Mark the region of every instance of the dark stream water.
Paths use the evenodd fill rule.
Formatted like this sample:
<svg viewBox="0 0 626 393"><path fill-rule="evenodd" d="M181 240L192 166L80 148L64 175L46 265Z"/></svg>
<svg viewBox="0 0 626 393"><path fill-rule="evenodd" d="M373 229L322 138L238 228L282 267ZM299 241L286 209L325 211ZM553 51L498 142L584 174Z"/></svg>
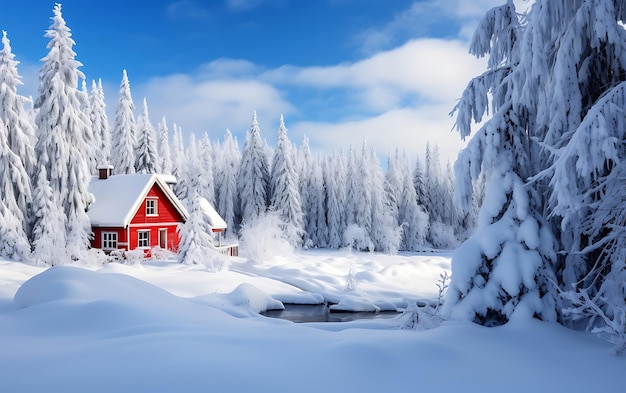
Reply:
<svg viewBox="0 0 626 393"><path fill-rule="evenodd" d="M285 310L272 310L262 313L264 316L283 319L298 323L307 322L345 322L364 319L392 318L401 314L394 311L385 311L376 313L372 312L331 312L326 304L314 305L284 304Z"/></svg>

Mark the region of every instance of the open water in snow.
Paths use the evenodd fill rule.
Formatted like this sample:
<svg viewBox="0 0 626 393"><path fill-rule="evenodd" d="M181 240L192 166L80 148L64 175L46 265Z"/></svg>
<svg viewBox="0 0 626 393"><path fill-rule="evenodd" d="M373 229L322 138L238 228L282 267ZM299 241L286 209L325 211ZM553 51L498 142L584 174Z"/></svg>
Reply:
<svg viewBox="0 0 626 393"><path fill-rule="evenodd" d="M314 305L285 304L285 310L272 310L261 313L264 316L283 319L298 323L309 322L345 322L363 319L386 318L392 318L401 314L394 311L385 311L376 313L372 312L330 312L329 308L326 304Z"/></svg>

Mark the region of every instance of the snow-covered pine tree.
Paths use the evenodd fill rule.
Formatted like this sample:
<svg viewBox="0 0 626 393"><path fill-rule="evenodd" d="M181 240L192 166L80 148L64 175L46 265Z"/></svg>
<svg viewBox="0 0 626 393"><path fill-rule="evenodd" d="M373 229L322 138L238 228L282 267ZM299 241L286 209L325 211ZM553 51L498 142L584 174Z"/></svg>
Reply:
<svg viewBox="0 0 626 393"><path fill-rule="evenodd" d="M566 304L573 303L573 308L565 315L566 319L585 319L589 327L610 335L621 351L626 347L626 295L625 230L624 203L626 147L623 142L626 138L626 117L624 110L626 103L626 33L623 22L626 18L626 1L601 1L537 3L532 9L527 35L538 37L541 27L548 25L553 27L551 46L542 49L557 48L544 62L553 77L547 80L539 97L545 97L545 102L540 102L536 121L546 130L545 142L551 146L555 156L554 164L541 180L548 182L552 192L549 205L552 215L561 218L558 235L563 251L556 271L558 281L563 291L569 291ZM554 22L554 16L558 11L560 20Z"/></svg>
<svg viewBox="0 0 626 393"><path fill-rule="evenodd" d="M241 153L238 146L237 141L227 129L221 149L217 154L216 163L215 179L216 193L216 209L227 224L227 236L237 236L240 221L237 217L238 211L237 179L241 158Z"/></svg>
<svg viewBox="0 0 626 393"><path fill-rule="evenodd" d="M199 142L197 147L198 151L198 163L199 163L202 176L201 181L201 188L199 192L201 196L208 200L213 206L215 203L215 193L214 170L214 165L213 148L207 132L204 132L202 139Z"/></svg>
<svg viewBox="0 0 626 393"><path fill-rule="evenodd" d="M398 250L401 239L401 229L397 223L397 206L393 206L392 202L388 194L385 190L385 179L374 149L371 148L367 156L367 161L371 182L371 237L375 250L391 254L395 254Z"/></svg>
<svg viewBox="0 0 626 393"><path fill-rule="evenodd" d="M34 218L33 237L32 245L33 249L32 259L36 264L41 265L55 266L67 263L67 256L65 248L58 246L66 243L66 237L65 224L66 218L58 203L58 196L54 194L47 179L45 166L41 166L39 175L34 190L32 209Z"/></svg>
<svg viewBox="0 0 626 393"><path fill-rule="evenodd" d="M328 247L337 249L343 245L343 236L346 227L345 208L346 188L345 190L346 175L346 171L343 154L339 153L327 157L324 169L326 184L326 209L328 232Z"/></svg>
<svg viewBox="0 0 626 393"><path fill-rule="evenodd" d="M241 211L242 223L250 222L258 218L266 212L268 205L269 179L269 164L266 150L266 146L263 142L260 135L260 131L255 110L253 116L250 130L247 134L242 153L241 164L239 170L237 183L239 196L241 205Z"/></svg>
<svg viewBox="0 0 626 393"><path fill-rule="evenodd" d="M135 148L135 171L138 173L160 173L161 171L160 164L157 153L156 134L149 117L148 107L146 98L144 97L142 111L137 120L137 138Z"/></svg>
<svg viewBox="0 0 626 393"><path fill-rule="evenodd" d="M108 117L106 111L106 106L102 81L99 79L97 83L93 80L89 98L90 106L90 119L93 132L95 145L97 147L95 150L95 162L97 163L96 167L100 164L108 164L109 160L111 145L110 134L108 121ZM92 170L96 170L96 168L92 168Z"/></svg>
<svg viewBox="0 0 626 393"><path fill-rule="evenodd" d="M311 235L308 231L310 217L309 206L308 187L310 174L309 169L312 164L312 155L310 149L308 137L304 136L297 153L297 162L299 182L299 189L301 205L303 210L303 225L304 229L303 240L303 244L309 244L311 239Z"/></svg>
<svg viewBox="0 0 626 393"><path fill-rule="evenodd" d="M418 205L418 201L417 194L415 190L414 181L415 176L411 176L411 172L407 156L403 155L395 160L395 167L400 176L400 190L398 198L398 222L402 228L400 249L408 251L418 251L424 248L429 227L429 220L428 215L424 209Z"/></svg>
<svg viewBox="0 0 626 393"><path fill-rule="evenodd" d="M6 127L0 117L0 256L18 260L29 260L30 249L26 229L25 211L20 208L20 201L30 203L31 199L30 188L30 181L19 157L9 149L5 133Z"/></svg>
<svg viewBox="0 0 626 393"><path fill-rule="evenodd" d="M413 182L416 194L417 199L417 203L427 212L425 205L426 201L426 187L424 178L424 174L421 161L419 156L417 155L413 172Z"/></svg>
<svg viewBox="0 0 626 393"><path fill-rule="evenodd" d="M284 123L283 117L281 114L276 147L273 157L270 180L271 199L270 200L270 209L278 214L281 220L284 224L283 232L285 237L293 247L301 246L303 237L304 227L303 209L300 200L298 171L294 161L293 146L287 135L287 129Z"/></svg>
<svg viewBox="0 0 626 393"><path fill-rule="evenodd" d="M136 173L135 166L136 126L133 112L134 108L134 104L132 99L130 85L126 70L123 70L123 74L118 95L118 101L115 113L115 120L111 135L111 163L114 167L114 174L132 174Z"/></svg>
<svg viewBox="0 0 626 393"><path fill-rule="evenodd" d="M346 214L346 230L344 233L344 245L350 246L356 249L372 251L374 247L370 237L371 231L371 189L369 189L371 181L368 171L367 160L367 145L364 140L363 144L361 157L357 159L351 146L348 155L345 210Z"/></svg>
<svg viewBox="0 0 626 393"><path fill-rule="evenodd" d="M4 121L8 146L22 161L25 169L29 176L33 176L36 159L34 151L35 137L35 133L33 125L28 113L25 108L26 103L30 103L30 99L17 94L17 90L18 86L23 84L17 68L19 62L14 60L15 56L12 51L7 33L3 31L2 43L4 48L0 52L0 118Z"/></svg>
<svg viewBox="0 0 626 393"><path fill-rule="evenodd" d="M529 178L538 174L550 164L550 159L541 149L550 145L545 143L546 130L551 126L543 121L553 115L545 94L551 83L549 79L557 69L547 66L547 62L554 62L554 48L560 48L559 31L573 16L568 9L579 7L581 2L538 0L524 20L516 12L512 1L490 10L481 21L473 37L469 52L479 57L489 55L488 71L470 81L457 105L457 127L463 139L470 135L472 120L480 123L491 102L493 115L472 138L460 155L455 166L457 199L466 212L471 208L473 183L483 171L488 179L484 203L480 213L478 229L455 253L452 263L453 273L443 313L489 325L503 324L517 311L546 320L555 320L559 311L558 298L555 288L555 246L550 226L544 218L547 197L546 188L539 182L528 182ZM569 101L571 97L564 96L558 99Z"/></svg>
<svg viewBox="0 0 626 393"><path fill-rule="evenodd" d="M161 173L169 175L172 174L172 165L171 152L169 142L169 131L166 120L164 115L158 125L159 138L158 149L158 156L160 159Z"/></svg>
<svg viewBox="0 0 626 393"><path fill-rule="evenodd" d="M173 185L173 190L178 198L181 200L185 200L189 195L188 183L186 175L187 171L187 166L189 163L185 155L185 150L182 132L182 128L173 123L173 136L171 148L172 168L172 174L177 179L177 183Z"/></svg>
<svg viewBox="0 0 626 393"><path fill-rule="evenodd" d="M212 229L205 215L200 202L201 197L198 193L194 191L191 197L188 221L180 226L179 230L181 239L180 243L178 256L181 263L189 265L202 265L211 270L217 269L216 263L217 253L213 242L212 233Z"/></svg>
<svg viewBox="0 0 626 393"><path fill-rule="evenodd" d="M61 14L61 4L56 4L51 25L45 36L51 39L48 44L49 54L42 59L44 63L40 71L38 97L34 106L39 109L36 118L38 137L35 150L39 168L44 166L47 179L54 195L56 195L67 221L65 231L74 234L66 239L66 246L71 258L80 258L80 254L89 247L90 226L86 211L93 197L88 191L90 172L86 155L91 151L84 137L90 134L88 117L82 110L78 80L84 76L77 68L82 64L75 60L75 53L72 48L75 43Z"/></svg>
<svg viewBox="0 0 626 393"><path fill-rule="evenodd" d="M3 48L0 52L0 126L0 160L2 160L0 172L1 181L0 199L17 219L26 234L30 234L31 227L30 206L32 198L32 190L31 179L34 174L33 167L35 161L34 154L34 130L24 106L28 99L17 94L17 86L22 83L17 71L17 62L14 58L6 32L3 32Z"/></svg>

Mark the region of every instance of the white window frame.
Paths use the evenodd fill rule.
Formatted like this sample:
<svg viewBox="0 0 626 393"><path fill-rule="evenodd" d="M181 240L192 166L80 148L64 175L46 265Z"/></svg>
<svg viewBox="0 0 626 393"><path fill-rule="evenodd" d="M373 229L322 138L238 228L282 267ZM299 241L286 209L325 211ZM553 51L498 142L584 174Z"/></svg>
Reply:
<svg viewBox="0 0 626 393"><path fill-rule="evenodd" d="M137 246L139 248L143 248L145 249L150 248L150 230L138 230L137 233L137 237L138 241ZM141 235L145 235L145 238L141 238L144 237Z"/></svg>
<svg viewBox="0 0 626 393"><path fill-rule="evenodd" d="M146 216L158 216L158 198L147 198L145 202L146 214Z"/></svg>
<svg viewBox="0 0 626 393"><path fill-rule="evenodd" d="M118 241L119 241L117 232L109 231L105 231L101 232L101 249L104 250L114 250L118 248Z"/></svg>

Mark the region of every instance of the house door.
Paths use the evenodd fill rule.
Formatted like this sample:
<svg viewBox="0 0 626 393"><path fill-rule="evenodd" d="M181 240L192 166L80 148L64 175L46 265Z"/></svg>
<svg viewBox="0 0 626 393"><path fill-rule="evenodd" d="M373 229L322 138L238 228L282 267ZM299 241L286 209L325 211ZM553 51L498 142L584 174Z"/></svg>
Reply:
<svg viewBox="0 0 626 393"><path fill-rule="evenodd" d="M160 248L165 249L167 248L167 229L159 229L158 236L158 243Z"/></svg>

